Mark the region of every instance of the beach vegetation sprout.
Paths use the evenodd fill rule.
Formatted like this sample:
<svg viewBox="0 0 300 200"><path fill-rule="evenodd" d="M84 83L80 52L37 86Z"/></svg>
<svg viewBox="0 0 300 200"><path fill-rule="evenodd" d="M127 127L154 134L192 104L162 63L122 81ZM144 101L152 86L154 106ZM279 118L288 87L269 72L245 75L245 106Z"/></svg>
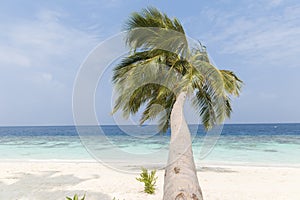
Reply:
<svg viewBox="0 0 300 200"><path fill-rule="evenodd" d="M155 187L156 181L158 177L156 175L156 170L154 170L149 173L148 174L148 170L146 168L142 168L142 172L140 173L140 177L139 177L135 179L143 183L144 183L144 192L148 193L149 194L154 194L155 192Z"/></svg>
<svg viewBox="0 0 300 200"><path fill-rule="evenodd" d="M80 199L79 198L77 194L75 194L72 199L71 197L66 197L66 200L81 200L85 200L85 195L86 197L85 193L84 196Z"/></svg>

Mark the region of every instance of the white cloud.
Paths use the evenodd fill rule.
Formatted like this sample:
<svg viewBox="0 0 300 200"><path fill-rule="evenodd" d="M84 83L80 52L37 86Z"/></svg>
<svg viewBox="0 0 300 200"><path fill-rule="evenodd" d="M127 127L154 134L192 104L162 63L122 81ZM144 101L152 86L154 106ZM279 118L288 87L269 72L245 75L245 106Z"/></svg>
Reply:
<svg viewBox="0 0 300 200"><path fill-rule="evenodd" d="M112 8L119 7L125 2L121 0L99 0L95 1L93 0L89 1L87 0L83 3L90 5L88 6L92 6L96 7L99 6L100 3L102 7L107 8Z"/></svg>
<svg viewBox="0 0 300 200"><path fill-rule="evenodd" d="M43 10L37 13L37 18L42 21L53 21L57 22L60 20L58 19L67 15L64 13L52 10Z"/></svg>
<svg viewBox="0 0 300 200"><path fill-rule="evenodd" d="M46 73L42 72L44 73L37 73L33 74L31 78L28 80L31 80L36 83L41 84L48 84L52 82L53 80L53 75L50 73Z"/></svg>
<svg viewBox="0 0 300 200"><path fill-rule="evenodd" d="M275 7L280 5L282 2L282 0L270 0L269 4L271 7Z"/></svg>
<svg viewBox="0 0 300 200"><path fill-rule="evenodd" d="M89 52L97 43L99 39L92 31L84 30L78 28L72 24L65 18L67 14L49 10L44 10L35 14L28 14L28 18L9 20L0 19L0 30L6 30L0 33L0 68L1 70L0 91L5 95L0 99L1 103L0 109L5 117L1 118L2 125L9 124L19 124L60 123L71 123L72 116L71 112L72 88L76 72L83 60ZM64 113L58 118L57 113ZM10 112L13 110L18 110L18 112ZM41 109L47 114L42 114ZM23 101L17 101L20 97Z"/></svg>
<svg viewBox="0 0 300 200"><path fill-rule="evenodd" d="M29 67L31 64L30 58L25 55L17 49L6 46L2 45L4 46L0 46L0 68L7 67L16 66L25 67Z"/></svg>
<svg viewBox="0 0 300 200"><path fill-rule="evenodd" d="M227 54L241 55L245 58L245 62L250 62L254 60L258 63L281 65L284 63L290 63L293 67L298 66L297 59L300 54L300 41L299 37L300 33L300 23L299 19L300 11L300 6L291 6L287 7L283 7L282 11L275 12L268 14L261 14L254 17L250 17L239 12L232 14L232 13L212 11L205 11L213 16L213 20L215 23L215 29L206 33L206 39L213 43L217 43L220 48L220 52ZM274 1L273 3L280 3L280 1Z"/></svg>
<svg viewBox="0 0 300 200"><path fill-rule="evenodd" d="M259 97L260 101L274 101L277 97L278 99L278 94L276 94L268 92L262 92L262 91L258 94L258 99Z"/></svg>
<svg viewBox="0 0 300 200"><path fill-rule="evenodd" d="M67 60L63 63L67 65L72 60L69 58L78 59L83 58L96 43L97 37L90 33L73 28L62 23L60 19L64 14L54 11L45 10L37 14L36 20L23 20L18 23L12 24L6 24L5 30L6 30L4 39L0 40L1 46L6 46L6 49L0 49L1 54L0 61L0 66L4 66L8 63L24 66L38 67L56 65L57 65L56 61ZM11 56L14 60L10 60Z"/></svg>
<svg viewBox="0 0 300 200"><path fill-rule="evenodd" d="M55 11L44 10L38 13L35 20L22 20L12 24L1 24L0 26L5 26L5 37L0 38L0 67L3 70L16 70L10 76L11 79L18 80L20 84L27 85L26 90L33 93L41 94L46 90L49 94L57 95L60 93L66 93L66 91L72 91L72 87L76 72L81 63L89 52L96 44L98 39L93 33L87 32L73 27L64 23L61 18L66 15ZM10 96L14 95L6 89ZM71 96L64 97L71 99ZM24 69L26 66L26 72Z"/></svg>

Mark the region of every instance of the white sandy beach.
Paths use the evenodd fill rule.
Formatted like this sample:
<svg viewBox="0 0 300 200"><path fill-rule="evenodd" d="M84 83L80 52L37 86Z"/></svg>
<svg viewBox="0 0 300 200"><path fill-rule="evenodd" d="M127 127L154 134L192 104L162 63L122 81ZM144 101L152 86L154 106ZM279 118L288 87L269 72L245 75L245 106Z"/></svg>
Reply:
<svg viewBox="0 0 300 200"><path fill-rule="evenodd" d="M121 200L157 200L162 199L163 181L163 176L164 172L161 170L157 172L158 177L156 194L152 195L145 194L143 191L143 184L134 179L138 175L121 173L105 167L98 163L90 162L66 162L40 161L36 162L32 161L1 161L0 164L1 169L0 174L0 199L19 200L55 200L64 199L65 196L72 196L76 193L83 195L86 192L86 200L111 200L114 198ZM198 173L199 180L206 200L296 200L300 199L300 168L292 167L256 167L234 166L208 166L202 168Z"/></svg>

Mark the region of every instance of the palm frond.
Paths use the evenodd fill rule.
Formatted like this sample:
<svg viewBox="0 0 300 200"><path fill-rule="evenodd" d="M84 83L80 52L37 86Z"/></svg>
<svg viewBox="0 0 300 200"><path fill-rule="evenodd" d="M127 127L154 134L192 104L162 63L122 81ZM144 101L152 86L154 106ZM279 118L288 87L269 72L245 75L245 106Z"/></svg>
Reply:
<svg viewBox="0 0 300 200"><path fill-rule="evenodd" d="M232 72L218 69L210 63L205 49L201 45L201 49L194 51L193 57L191 57L190 61L191 67L189 75L190 82L186 81L185 85L188 85L188 82L190 83L190 90L197 93L193 99L193 104L199 111L204 126L207 130L218 124L222 123L226 118L230 117L232 109L229 94L238 95L241 87L241 82Z"/></svg>
<svg viewBox="0 0 300 200"><path fill-rule="evenodd" d="M186 56L188 49L188 43L184 31L183 27L177 19L171 19L166 15L161 12L155 8L150 7L142 10L140 13L134 12L128 21L125 28L128 32L126 42L134 51L140 50L156 49L160 49L176 53L182 56Z"/></svg>
<svg viewBox="0 0 300 200"><path fill-rule="evenodd" d="M144 10L143 8L141 12L134 12L126 23L125 30L130 31L136 28L145 27L154 27L163 28L176 31L185 34L184 30L180 22L175 18L173 20L168 17L167 15L162 13L157 9L153 7L149 7L145 9Z"/></svg>
<svg viewBox="0 0 300 200"><path fill-rule="evenodd" d="M148 101L147 105L142 115L140 122L142 125L145 121L149 120L153 120L157 118L159 118L159 123L158 125L160 132L166 132L170 124L170 117L173 106L175 102L176 98L175 94L172 91L165 87L160 85L161 86L158 86L157 94L153 95L153 96L150 101Z"/></svg>
<svg viewBox="0 0 300 200"><path fill-rule="evenodd" d="M195 107L199 109L199 113L202 118L202 122L205 128L208 129L212 128L216 123L216 115L214 107L212 98L210 97L208 89L205 85L202 90L198 90L193 100L193 103Z"/></svg>
<svg viewBox="0 0 300 200"><path fill-rule="evenodd" d="M239 96L241 88L243 83L232 71L224 70L220 70L221 73L223 78L224 83L224 87L226 91L227 92L232 95L237 96Z"/></svg>
<svg viewBox="0 0 300 200"><path fill-rule="evenodd" d="M133 13L126 25L127 34L126 41L132 50L130 55L124 58L115 68L113 72L113 81L117 94L113 112L121 110L125 118L135 114L142 108L144 108L140 122L141 124L149 120L158 119L160 132L166 132L170 124L170 117L174 103L178 94L183 91L187 92L192 98L194 107L198 110L204 126L207 130L220 123L230 116L232 111L230 97L239 95L243 83L233 72L226 70L220 70L211 64L205 46L199 42L198 46L190 50L188 44L182 25L176 18L172 19L155 8L150 7L138 13Z"/></svg>

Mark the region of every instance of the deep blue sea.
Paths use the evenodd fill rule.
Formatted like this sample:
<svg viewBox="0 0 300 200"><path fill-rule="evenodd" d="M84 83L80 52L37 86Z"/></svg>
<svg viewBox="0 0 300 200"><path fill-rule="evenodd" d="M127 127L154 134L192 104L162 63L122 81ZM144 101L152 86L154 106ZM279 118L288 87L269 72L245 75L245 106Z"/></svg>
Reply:
<svg viewBox="0 0 300 200"><path fill-rule="evenodd" d="M169 145L170 133L164 134L156 134L155 127L125 126L87 126L77 127L71 126L27 126L25 127L0 127L0 160L63 160L67 161L78 160L85 160L92 161L96 159L103 162L128 163L134 163L141 164L144 162L152 164L165 164L167 160L168 146ZM222 127L220 127L213 131L206 133L201 126L193 125L189 125L193 136L193 147L196 163L211 163L234 164L259 165L277 165L300 166L300 124L227 124Z"/></svg>

